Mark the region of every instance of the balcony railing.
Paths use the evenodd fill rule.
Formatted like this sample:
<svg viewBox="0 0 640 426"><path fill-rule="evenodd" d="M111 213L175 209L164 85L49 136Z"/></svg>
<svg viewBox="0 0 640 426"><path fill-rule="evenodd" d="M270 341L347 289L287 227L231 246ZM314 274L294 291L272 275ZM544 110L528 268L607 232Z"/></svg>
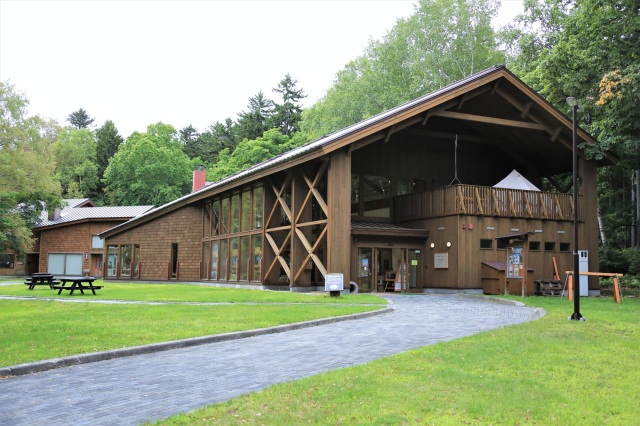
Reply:
<svg viewBox="0 0 640 426"><path fill-rule="evenodd" d="M560 220L573 220L573 194L544 192L468 185L452 185L431 190L394 197L394 222L398 222L452 215L469 215L535 219ZM580 207L578 220L583 221L583 209ZM581 195L578 204L583 205Z"/></svg>

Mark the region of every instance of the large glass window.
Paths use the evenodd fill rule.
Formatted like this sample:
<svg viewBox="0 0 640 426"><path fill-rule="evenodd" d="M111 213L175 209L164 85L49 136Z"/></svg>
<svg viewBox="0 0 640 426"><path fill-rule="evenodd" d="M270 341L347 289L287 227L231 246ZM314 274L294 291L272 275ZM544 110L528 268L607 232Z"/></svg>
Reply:
<svg viewBox="0 0 640 426"><path fill-rule="evenodd" d="M219 253L218 248L219 242L217 241L213 241L212 243L211 262L211 268L210 277L212 280L216 280L219 278L218 275L218 269Z"/></svg>
<svg viewBox="0 0 640 426"><path fill-rule="evenodd" d="M391 179L381 176L361 176L362 182L360 183L362 194L364 212L364 216L384 218L390 218L391 212L390 206L391 200Z"/></svg>
<svg viewBox="0 0 640 426"><path fill-rule="evenodd" d="M232 218L231 216L232 221L231 232L235 233L239 232L240 228L240 197L239 193L232 194L231 203L231 212Z"/></svg>
<svg viewBox="0 0 640 426"><path fill-rule="evenodd" d="M109 245L107 251L107 268L106 277L117 277L118 253L118 246L113 245Z"/></svg>
<svg viewBox="0 0 640 426"><path fill-rule="evenodd" d="M203 279L238 281L260 280L262 234L264 211L264 190L262 186L248 186L223 195L218 198L212 199L209 204L203 206L206 223L207 209L211 208L211 233L207 234L205 225L203 235L202 248L203 252L202 263L207 266L202 273ZM290 194L284 194L283 197L290 197Z"/></svg>
<svg viewBox="0 0 640 426"><path fill-rule="evenodd" d="M140 278L140 247L137 243L135 246L134 244L133 261L133 266L134 272L133 276L137 278Z"/></svg>
<svg viewBox="0 0 640 426"><path fill-rule="evenodd" d="M249 279L249 269L251 253L250 244L250 236L244 236L240 238L239 268L239 280L245 281Z"/></svg>
<svg viewBox="0 0 640 426"><path fill-rule="evenodd" d="M253 218L254 229L261 229L263 220L263 187L256 187L254 190L254 195L253 199L254 199L253 207L254 211Z"/></svg>
<svg viewBox="0 0 640 426"><path fill-rule="evenodd" d="M219 199L216 199L213 203L213 218L212 216L213 223L212 227L213 227L212 235L214 236L220 234L220 219L221 203Z"/></svg>
<svg viewBox="0 0 640 426"><path fill-rule="evenodd" d="M220 250L219 259L220 257L219 269L220 273L218 279L222 280L226 280L228 278L229 262L228 239L220 240Z"/></svg>
<svg viewBox="0 0 640 426"><path fill-rule="evenodd" d="M235 237L230 239L230 254L231 258L230 260L229 281L238 281L238 270L239 262L238 264L239 256L239 242L237 237Z"/></svg>
<svg viewBox="0 0 640 426"><path fill-rule="evenodd" d="M253 269L251 279L254 281L260 281L261 279L260 273L261 271L262 244L262 235L255 235L252 237L253 251Z"/></svg>
<svg viewBox="0 0 640 426"><path fill-rule="evenodd" d="M360 190L359 185L359 175L355 174L352 174L351 179L351 216L359 216L359 194Z"/></svg>
<svg viewBox="0 0 640 426"><path fill-rule="evenodd" d="M252 211L251 202L251 189L249 188L243 191L241 200L242 204L241 209L241 231L247 231L251 230L251 215Z"/></svg>
<svg viewBox="0 0 640 426"><path fill-rule="evenodd" d="M211 236L212 214L212 204L210 203L206 203L205 205L203 217L203 235L206 237Z"/></svg>
<svg viewBox="0 0 640 426"><path fill-rule="evenodd" d="M225 197L221 200L220 221L220 235L225 235L229 233L229 199Z"/></svg>
<svg viewBox="0 0 640 426"><path fill-rule="evenodd" d="M132 254L130 245L122 245L121 248L121 256L120 277L131 277L131 270Z"/></svg>
<svg viewBox="0 0 640 426"><path fill-rule="evenodd" d="M57 275L82 275L83 263L83 254L69 253L50 253L48 256L48 266L47 271L52 274Z"/></svg>

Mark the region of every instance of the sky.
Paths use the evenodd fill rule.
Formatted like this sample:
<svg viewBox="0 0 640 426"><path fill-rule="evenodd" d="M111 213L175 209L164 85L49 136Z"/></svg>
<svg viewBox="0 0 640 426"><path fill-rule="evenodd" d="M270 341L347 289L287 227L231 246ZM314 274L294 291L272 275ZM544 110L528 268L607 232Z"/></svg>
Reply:
<svg viewBox="0 0 640 426"><path fill-rule="evenodd" d="M94 126L99 127L107 120L112 120L125 138L135 131L144 132L148 125L160 122L171 124L178 130L190 124L202 133L210 125L228 118L236 120L238 113L247 109L248 99L262 91L267 98L278 99L272 91L288 73L308 96L301 102L306 108L322 97L331 86L336 73L350 61L363 53L371 38L380 39L400 19L412 15L414 0L359 0L237 1L209 0L187 1L122 0L46 1L0 0L0 81L9 82L30 101L28 114L53 119L66 126L69 114L82 108L95 119ZM523 10L521 0L504 0L495 26L503 25Z"/></svg>

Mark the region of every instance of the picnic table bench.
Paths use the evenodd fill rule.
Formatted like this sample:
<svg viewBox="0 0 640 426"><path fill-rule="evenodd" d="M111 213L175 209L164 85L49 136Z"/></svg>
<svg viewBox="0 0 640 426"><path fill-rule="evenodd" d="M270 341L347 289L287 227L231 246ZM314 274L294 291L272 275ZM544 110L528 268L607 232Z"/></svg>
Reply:
<svg viewBox="0 0 640 426"><path fill-rule="evenodd" d="M75 277L59 277L60 285L53 285L51 288L59 290L57 294L61 294L62 290L69 290L71 295L73 295L73 291L80 290L81 294L84 294L84 290L91 290L95 296L95 290L104 288L103 286L93 285L93 282L97 279L94 277L89 277L77 276ZM68 283L73 283L69 286L65 285Z"/></svg>

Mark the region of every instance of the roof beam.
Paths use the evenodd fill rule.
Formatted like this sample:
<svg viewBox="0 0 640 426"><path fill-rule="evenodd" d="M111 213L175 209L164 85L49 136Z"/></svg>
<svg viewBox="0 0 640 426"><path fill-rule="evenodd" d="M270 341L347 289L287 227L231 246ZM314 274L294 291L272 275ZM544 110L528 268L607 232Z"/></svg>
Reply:
<svg viewBox="0 0 640 426"><path fill-rule="evenodd" d="M440 112L435 112L431 115L467 121L472 121L498 125L539 130L546 130L546 128L540 124L528 122L504 119L470 114L447 111L438 111Z"/></svg>

